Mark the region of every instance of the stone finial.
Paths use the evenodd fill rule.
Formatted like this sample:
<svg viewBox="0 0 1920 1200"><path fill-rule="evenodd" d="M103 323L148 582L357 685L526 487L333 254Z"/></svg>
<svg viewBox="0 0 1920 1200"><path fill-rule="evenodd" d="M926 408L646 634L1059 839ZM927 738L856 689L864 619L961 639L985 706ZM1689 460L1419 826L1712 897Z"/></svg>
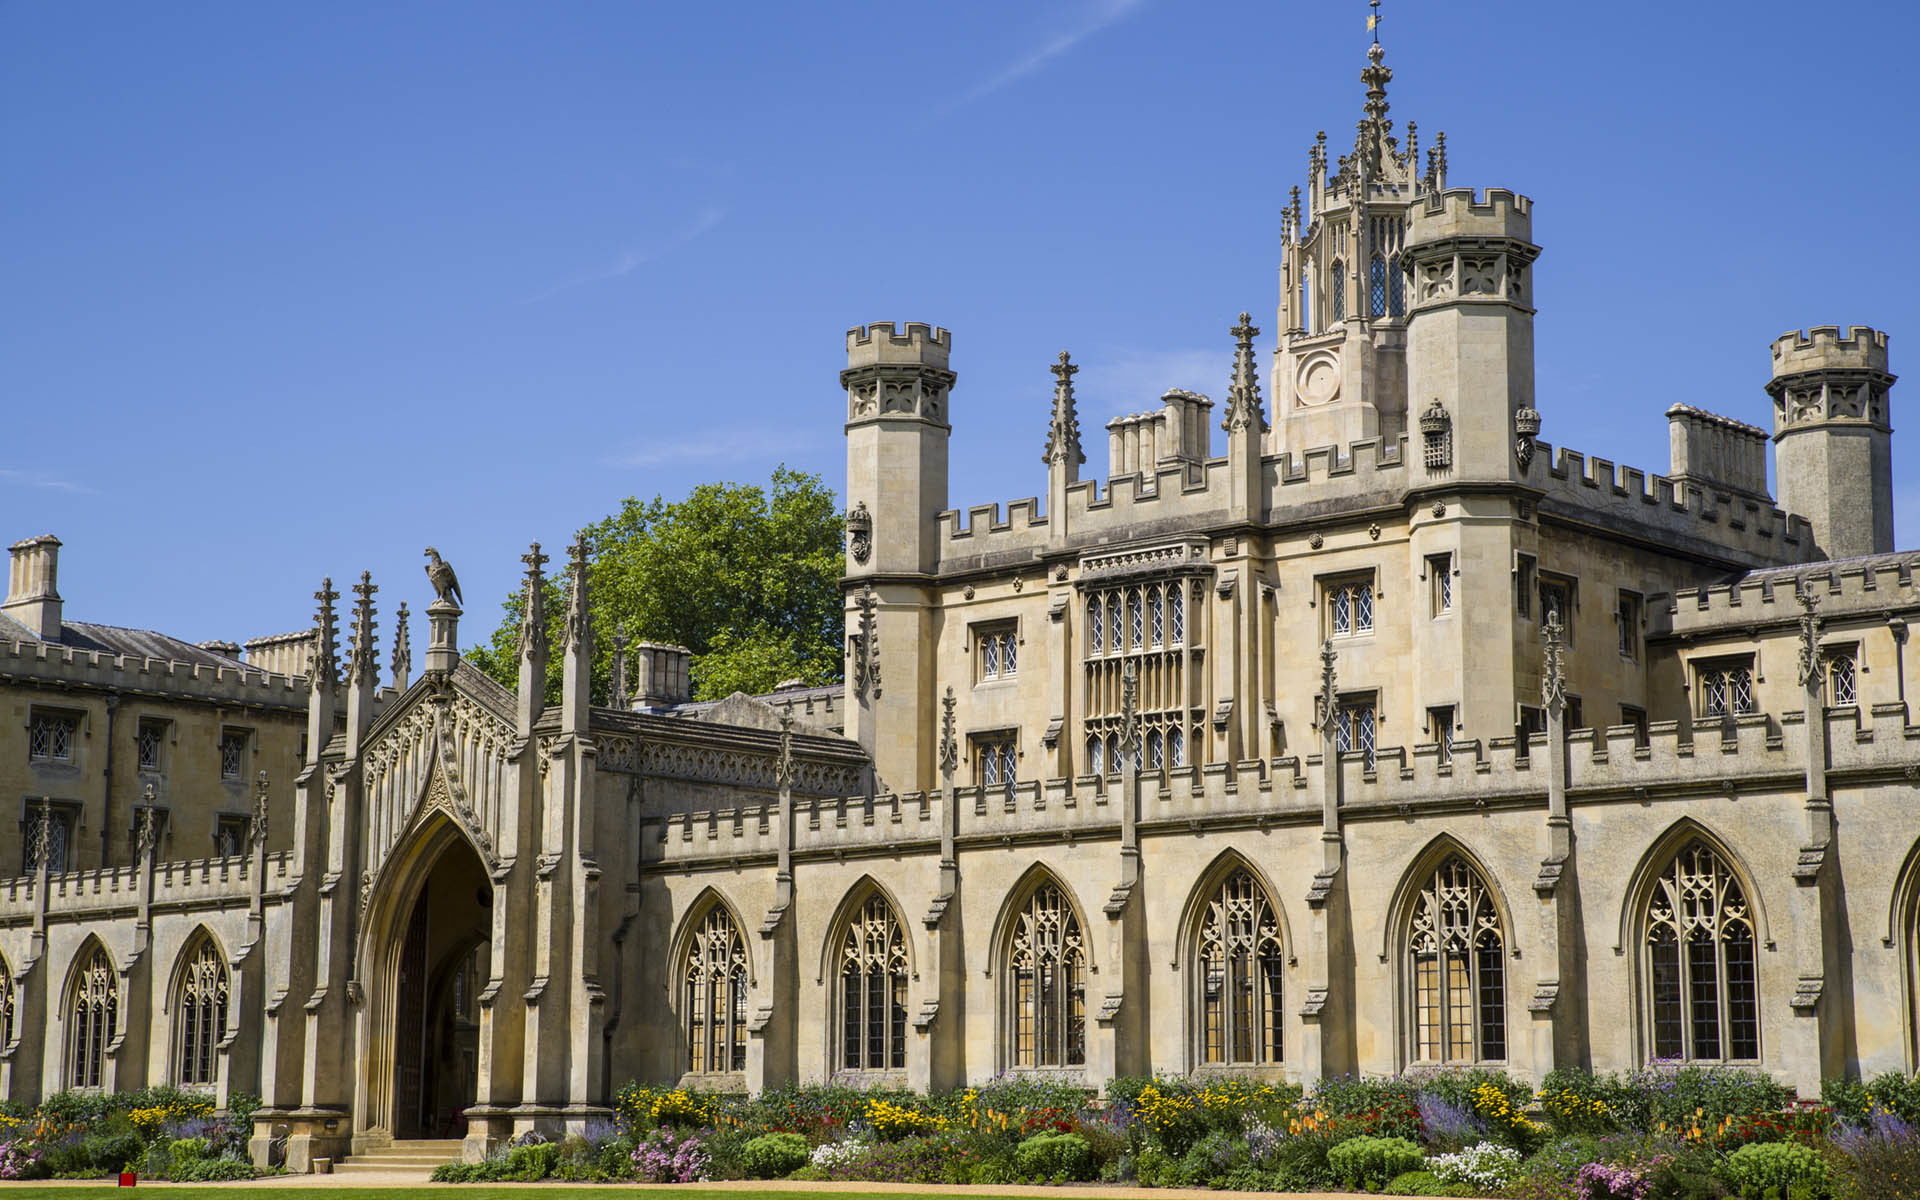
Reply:
<svg viewBox="0 0 1920 1200"><path fill-rule="evenodd" d="M568 608L564 632L564 648L570 650L581 649L590 654L592 636L591 619L588 607L588 559L590 548L584 532L580 532L569 546L568 591Z"/></svg>
<svg viewBox="0 0 1920 1200"><path fill-rule="evenodd" d="M324 578L321 588L313 594L318 603L310 675L314 687L331 689L336 679L338 666L337 621L334 603L339 597L339 593L333 589L330 578Z"/></svg>
<svg viewBox="0 0 1920 1200"><path fill-rule="evenodd" d="M1081 368L1071 363L1069 351L1062 350L1058 362L1050 368L1056 379L1051 421L1042 461L1050 466L1059 462L1067 468L1069 481L1077 477L1077 468L1085 462L1071 377Z"/></svg>
<svg viewBox="0 0 1920 1200"><path fill-rule="evenodd" d="M1544 646L1543 661L1542 701L1555 716L1564 711L1566 695L1564 630L1557 612L1550 612L1542 630Z"/></svg>
<svg viewBox="0 0 1920 1200"><path fill-rule="evenodd" d="M31 858L31 868L36 871L51 868L51 844L53 824L51 800L47 797L42 797L35 825L33 851Z"/></svg>
<svg viewBox="0 0 1920 1200"><path fill-rule="evenodd" d="M615 708L624 710L629 707L627 649L631 642L631 638L624 623L616 621L614 632L611 638L612 649L610 666L611 672L609 703Z"/></svg>
<svg viewBox="0 0 1920 1200"><path fill-rule="evenodd" d="M1332 727L1333 717L1337 707L1336 672L1337 655L1331 639L1323 640L1321 652L1321 673L1320 690L1315 699L1316 711L1315 726L1327 736Z"/></svg>
<svg viewBox="0 0 1920 1200"><path fill-rule="evenodd" d="M1260 330L1252 325L1249 312L1242 312L1236 325L1230 329L1236 340L1235 365L1222 427L1230 433L1246 430L1263 433L1268 427L1261 403L1258 375L1252 340L1260 335Z"/></svg>
<svg viewBox="0 0 1920 1200"><path fill-rule="evenodd" d="M878 699L881 693L877 638L877 604L873 588L869 581L856 598L856 633L850 638L853 661L852 674L856 698L861 700Z"/></svg>
<svg viewBox="0 0 1920 1200"><path fill-rule="evenodd" d="M955 710L956 702L953 685L948 685L942 703L941 737L939 748L939 763L946 786L951 787L952 777L958 763L958 746L955 734Z"/></svg>
<svg viewBox="0 0 1920 1200"><path fill-rule="evenodd" d="M782 794L791 792L794 780L793 738L792 729L794 718L789 710L780 715L779 747L775 765L775 777L776 787Z"/></svg>
<svg viewBox="0 0 1920 1200"><path fill-rule="evenodd" d="M157 831L155 821L155 792L152 784L147 784L143 796L143 802L138 811L136 830L136 858L141 861L148 861L152 856L157 843Z"/></svg>
<svg viewBox="0 0 1920 1200"><path fill-rule="evenodd" d="M409 611L404 600L397 608L394 641L390 663L392 683L396 691L404 691L410 682L411 664L411 655L408 625Z"/></svg>
<svg viewBox="0 0 1920 1200"><path fill-rule="evenodd" d="M269 823L268 802L270 790L270 780L267 772L261 769L256 776L254 801L249 828L249 843L252 848L264 847L267 839Z"/></svg>
<svg viewBox="0 0 1920 1200"><path fill-rule="evenodd" d="M1135 661L1129 660L1125 665L1123 676L1121 720L1119 735L1122 752L1137 764L1140 735L1137 704L1138 688L1138 677Z"/></svg>
<svg viewBox="0 0 1920 1200"><path fill-rule="evenodd" d="M527 566L524 581L523 609L518 651L523 660L530 655L544 656L548 650L544 604L545 599L543 566L551 559L542 552L540 542L531 543L529 552L520 558Z"/></svg>
<svg viewBox="0 0 1920 1200"><path fill-rule="evenodd" d="M374 640L373 597L380 589L371 583L370 571L363 571L362 580L351 588L355 595L353 631L350 642L348 676L351 684L377 686L377 656Z"/></svg>
<svg viewBox="0 0 1920 1200"><path fill-rule="evenodd" d="M1818 646L1823 620L1818 613L1819 597L1814 594L1808 582L1802 578L1796 599L1802 610L1799 619L1799 684L1810 692L1818 691L1821 685L1818 657Z"/></svg>

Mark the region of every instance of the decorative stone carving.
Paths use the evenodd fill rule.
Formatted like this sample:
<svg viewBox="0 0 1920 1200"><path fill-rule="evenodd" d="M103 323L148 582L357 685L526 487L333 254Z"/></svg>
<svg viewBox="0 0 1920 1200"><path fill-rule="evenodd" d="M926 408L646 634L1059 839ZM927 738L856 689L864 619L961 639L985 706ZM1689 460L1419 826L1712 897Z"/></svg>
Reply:
<svg viewBox="0 0 1920 1200"><path fill-rule="evenodd" d="M1420 280L1421 300L1445 299L1453 294L1453 263L1449 258L1438 261L1425 264L1421 267Z"/></svg>
<svg viewBox="0 0 1920 1200"><path fill-rule="evenodd" d="M1318 550L1324 545L1324 538L1322 534L1316 532L1309 535L1308 542L1311 549Z"/></svg>
<svg viewBox="0 0 1920 1200"><path fill-rule="evenodd" d="M865 564L871 556L873 520L863 500L847 513L846 522L849 554L857 564Z"/></svg>
<svg viewBox="0 0 1920 1200"><path fill-rule="evenodd" d="M877 604L872 584L867 583L857 598L857 632L849 638L855 697L860 700L877 700L881 694L880 665L878 659L876 610Z"/></svg>
<svg viewBox="0 0 1920 1200"><path fill-rule="evenodd" d="M1534 443L1541 426L1540 413L1529 407L1518 410L1514 415L1515 440L1515 458L1522 474L1529 472L1534 450Z"/></svg>
<svg viewBox="0 0 1920 1200"><path fill-rule="evenodd" d="M1500 276L1499 258L1462 258L1461 263L1461 291L1463 295L1494 295L1498 293Z"/></svg>
<svg viewBox="0 0 1920 1200"><path fill-rule="evenodd" d="M1296 393L1298 405L1305 407L1316 407L1332 403L1340 399L1341 375L1337 356L1323 352L1308 356L1296 370Z"/></svg>
<svg viewBox="0 0 1920 1200"><path fill-rule="evenodd" d="M453 569L440 555L436 548L428 546L423 553L430 560L424 567L439 602L463 604L458 581Z"/></svg>

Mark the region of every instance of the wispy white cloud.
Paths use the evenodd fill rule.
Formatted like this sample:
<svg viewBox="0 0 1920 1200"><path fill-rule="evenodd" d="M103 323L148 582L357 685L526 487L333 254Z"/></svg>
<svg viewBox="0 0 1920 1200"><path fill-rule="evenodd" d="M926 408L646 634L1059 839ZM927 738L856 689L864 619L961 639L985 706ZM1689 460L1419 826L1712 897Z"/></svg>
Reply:
<svg viewBox="0 0 1920 1200"><path fill-rule="evenodd" d="M938 111L944 115L981 99L1035 73L1050 62L1069 52L1089 37L1120 21L1145 6L1148 0L1091 0L1078 8L1069 27L1053 33L1039 44L942 106Z"/></svg>
<svg viewBox="0 0 1920 1200"><path fill-rule="evenodd" d="M1075 392L1085 416L1122 414L1157 409L1163 392L1176 387L1203 393L1219 402L1224 395L1232 364L1231 346L1218 349L1127 350L1111 357L1091 356L1082 361Z"/></svg>
<svg viewBox="0 0 1920 1200"><path fill-rule="evenodd" d="M822 441L821 434L812 430L744 429L733 427L716 427L643 442L605 459L608 466L646 468L675 463L720 463L791 456L795 452L818 448Z"/></svg>
<svg viewBox="0 0 1920 1200"><path fill-rule="evenodd" d="M664 238L653 243L626 249L599 268L560 282L530 297L528 303L538 303L575 287L625 277L642 266L660 259L690 244L719 226L726 216L726 209L717 205L708 205L700 210L690 221Z"/></svg>
<svg viewBox="0 0 1920 1200"><path fill-rule="evenodd" d="M59 491L78 494L90 494L95 489L39 471L26 471L0 467L0 483L16 486Z"/></svg>

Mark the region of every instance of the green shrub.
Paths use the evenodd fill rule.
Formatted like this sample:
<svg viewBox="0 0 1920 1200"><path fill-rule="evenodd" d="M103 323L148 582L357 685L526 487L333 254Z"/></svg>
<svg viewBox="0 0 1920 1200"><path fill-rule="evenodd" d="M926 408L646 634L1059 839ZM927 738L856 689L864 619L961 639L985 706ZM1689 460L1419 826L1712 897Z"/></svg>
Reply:
<svg viewBox="0 0 1920 1200"><path fill-rule="evenodd" d="M808 1164L810 1147L806 1137L799 1133L783 1132L762 1135L747 1141L741 1149L739 1159L743 1174L749 1179L776 1179L786 1177L799 1168Z"/></svg>
<svg viewBox="0 0 1920 1200"><path fill-rule="evenodd" d="M825 1169L811 1165L805 1165L792 1172L786 1177L790 1180L798 1181L819 1182L827 1181L831 1178Z"/></svg>
<svg viewBox="0 0 1920 1200"><path fill-rule="evenodd" d="M1397 1196L1438 1197L1472 1197L1480 1194L1470 1188L1442 1181L1429 1170L1410 1170L1395 1176L1382 1190L1383 1194Z"/></svg>
<svg viewBox="0 0 1920 1200"><path fill-rule="evenodd" d="M1781 1200L1789 1200L1789 1191L1797 1184L1803 1184L1817 1194L1825 1192L1829 1182L1829 1170L1820 1153L1809 1147L1789 1142L1748 1144L1726 1156L1720 1167L1719 1176L1741 1196L1757 1200L1766 1200L1770 1192Z"/></svg>
<svg viewBox="0 0 1920 1200"><path fill-rule="evenodd" d="M1328 1167L1332 1174L1350 1187L1377 1188L1403 1173L1417 1169L1424 1161L1423 1153L1417 1144L1405 1138L1368 1136L1363 1135L1339 1142L1328 1151Z"/></svg>
<svg viewBox="0 0 1920 1200"><path fill-rule="evenodd" d="M510 1147L500 1161L497 1175L492 1177L502 1181L533 1182L546 1178L551 1175L560 1155L560 1147L552 1142Z"/></svg>
<svg viewBox="0 0 1920 1200"><path fill-rule="evenodd" d="M482 1182L489 1178L489 1169L492 1164L488 1162L475 1163L449 1162L436 1166L430 1176L431 1182L458 1183Z"/></svg>
<svg viewBox="0 0 1920 1200"><path fill-rule="evenodd" d="M1841 1119L1857 1124L1866 1121L1876 1110L1888 1112L1911 1124L1920 1124L1920 1078L1889 1072L1864 1083L1858 1080L1830 1079L1822 1084L1822 1098Z"/></svg>
<svg viewBox="0 0 1920 1200"><path fill-rule="evenodd" d="M1087 1181L1094 1177L1095 1165L1086 1139L1075 1133L1040 1133L1024 1139L1015 1150L1013 1165L1018 1175L1028 1181L1043 1182Z"/></svg>
<svg viewBox="0 0 1920 1200"><path fill-rule="evenodd" d="M257 1173L249 1162L229 1157L202 1158L188 1164L169 1177L173 1182L214 1182L254 1179Z"/></svg>

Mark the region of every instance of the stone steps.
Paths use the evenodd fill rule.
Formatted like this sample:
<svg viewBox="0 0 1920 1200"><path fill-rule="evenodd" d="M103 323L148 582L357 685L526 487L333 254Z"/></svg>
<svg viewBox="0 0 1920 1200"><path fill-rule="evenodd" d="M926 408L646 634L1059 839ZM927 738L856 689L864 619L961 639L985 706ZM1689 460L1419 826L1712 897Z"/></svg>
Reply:
<svg viewBox="0 0 1920 1200"><path fill-rule="evenodd" d="M426 1175L439 1165L461 1160L462 1142L457 1139L436 1140L418 1139L396 1141L384 1147L337 1161L333 1166L333 1174L353 1175L404 1172Z"/></svg>

